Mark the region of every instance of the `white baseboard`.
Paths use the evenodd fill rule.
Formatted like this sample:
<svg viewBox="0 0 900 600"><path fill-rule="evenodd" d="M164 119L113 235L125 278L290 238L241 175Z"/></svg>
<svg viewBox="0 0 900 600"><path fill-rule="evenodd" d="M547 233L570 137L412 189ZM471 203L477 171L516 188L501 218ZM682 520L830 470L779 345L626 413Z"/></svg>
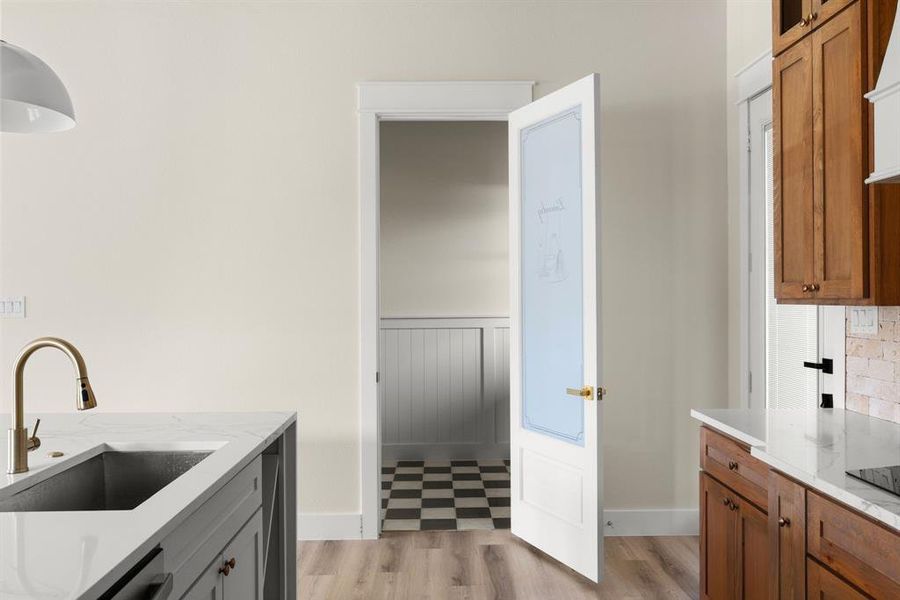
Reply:
<svg viewBox="0 0 900 600"><path fill-rule="evenodd" d="M603 520L605 524L604 535L609 537L618 536L695 536L699 534L699 509L612 509L604 511Z"/></svg>
<svg viewBox="0 0 900 600"><path fill-rule="evenodd" d="M613 509L604 511L604 536L694 536L699 534L699 509ZM362 539L361 530L361 515L357 513L299 513L298 518L298 536L300 540L347 540Z"/></svg>
<svg viewBox="0 0 900 600"><path fill-rule="evenodd" d="M362 516L358 513L298 513L298 539L303 540L353 540L362 538L361 528Z"/></svg>

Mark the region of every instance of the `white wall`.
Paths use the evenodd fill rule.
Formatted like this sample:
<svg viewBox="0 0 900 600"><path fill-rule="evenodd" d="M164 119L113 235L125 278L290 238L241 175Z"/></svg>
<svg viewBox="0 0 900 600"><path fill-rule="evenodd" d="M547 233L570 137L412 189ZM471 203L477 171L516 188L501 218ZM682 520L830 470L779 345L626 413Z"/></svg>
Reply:
<svg viewBox="0 0 900 600"><path fill-rule="evenodd" d="M508 316L508 149L506 122L383 122L381 126L381 232L381 312L383 317Z"/></svg>
<svg viewBox="0 0 900 600"><path fill-rule="evenodd" d="M63 77L73 97L79 123L73 131L54 135L3 135L0 241L0 294L29 296L29 319L0 321L0 390L9 389L8 368L18 347L36 335L55 334L72 339L85 352L101 411L297 409L300 417L300 509L309 513L358 513L357 282L358 225L355 82L384 79L535 79L537 97L595 70L603 77L603 192L607 222L616 224L604 246L605 282L625 292L603 309L610 394L605 413L606 506L610 508L697 507L697 429L688 407L725 405L727 394L727 269L725 4L706 0L639 2L142 2L55 2L3 0L2 37L44 57ZM29 367L26 402L30 410L71 410L71 374L62 358L46 352Z"/></svg>
<svg viewBox="0 0 900 600"><path fill-rule="evenodd" d="M729 395L729 404L734 407L740 406L740 371L747 367L741 364L739 294L740 276L740 250L739 177L740 161L746 158L745 147L739 139L738 102L737 80L735 74L766 52L771 50L771 26L772 0L728 0L726 7L727 14L726 63L727 96L728 214L728 259L729 275L728 279Z"/></svg>

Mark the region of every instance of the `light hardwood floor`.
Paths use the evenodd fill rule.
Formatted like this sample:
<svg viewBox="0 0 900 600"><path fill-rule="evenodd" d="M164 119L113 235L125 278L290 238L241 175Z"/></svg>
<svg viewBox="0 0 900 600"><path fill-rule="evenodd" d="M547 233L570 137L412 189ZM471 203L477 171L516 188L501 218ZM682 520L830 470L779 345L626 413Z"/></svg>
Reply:
<svg viewBox="0 0 900 600"><path fill-rule="evenodd" d="M299 572L300 598L306 600L403 600L407 599L450 600L505 600L656 599L698 599L698 537L606 538L606 579L599 585L594 585L564 566L513 537L508 530L490 531L387 532L381 540L304 542L300 546Z"/></svg>

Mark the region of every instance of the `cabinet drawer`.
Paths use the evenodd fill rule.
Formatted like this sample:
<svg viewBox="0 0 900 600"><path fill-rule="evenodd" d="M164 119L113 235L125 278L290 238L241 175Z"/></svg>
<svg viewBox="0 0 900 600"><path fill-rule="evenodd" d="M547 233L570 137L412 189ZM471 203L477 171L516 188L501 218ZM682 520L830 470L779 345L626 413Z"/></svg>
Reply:
<svg viewBox="0 0 900 600"><path fill-rule="evenodd" d="M768 497L767 486L769 468L766 464L750 456L748 448L706 427L701 427L701 467L705 471L752 502L765 511Z"/></svg>
<svg viewBox="0 0 900 600"><path fill-rule="evenodd" d="M866 596L861 593L812 559L807 557L808 597L817 600L868 600Z"/></svg>
<svg viewBox="0 0 900 600"><path fill-rule="evenodd" d="M807 495L807 545L809 554L857 587L875 598L900 598L900 533L890 531L847 509L810 491Z"/></svg>

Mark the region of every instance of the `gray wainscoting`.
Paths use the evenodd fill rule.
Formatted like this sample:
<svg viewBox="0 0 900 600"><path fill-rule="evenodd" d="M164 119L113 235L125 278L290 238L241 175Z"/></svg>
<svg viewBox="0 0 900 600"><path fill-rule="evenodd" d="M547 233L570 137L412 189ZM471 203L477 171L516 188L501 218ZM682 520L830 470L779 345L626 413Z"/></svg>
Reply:
<svg viewBox="0 0 900 600"><path fill-rule="evenodd" d="M380 343L380 394L383 460L462 459L509 458L509 318L386 318L381 320Z"/></svg>

